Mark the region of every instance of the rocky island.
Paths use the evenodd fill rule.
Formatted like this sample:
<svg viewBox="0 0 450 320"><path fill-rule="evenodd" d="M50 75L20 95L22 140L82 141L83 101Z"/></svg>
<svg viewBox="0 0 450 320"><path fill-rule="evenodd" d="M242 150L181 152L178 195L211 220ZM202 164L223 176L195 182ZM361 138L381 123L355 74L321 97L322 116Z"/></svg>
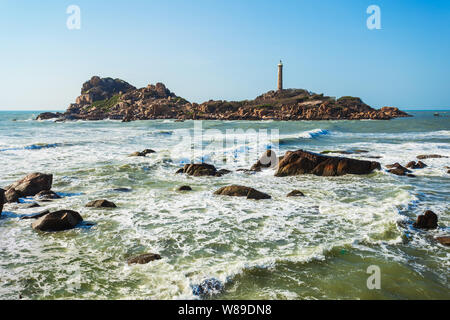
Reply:
<svg viewBox="0 0 450 320"><path fill-rule="evenodd" d="M57 121L74 120L95 120L114 119L126 122L138 120L163 119L196 120L360 120L364 119L385 120L400 117L408 117L408 114L393 107L384 107L380 109L375 109L364 103L360 98L347 96L338 99L315 93L302 89L284 89L268 92L259 96L253 100L235 101L210 100L201 104L192 103L170 91L164 84L159 83L138 89L125 81L118 79L93 77L82 85L81 94L65 113L54 113L48 112L38 115L37 120L57 119Z"/></svg>

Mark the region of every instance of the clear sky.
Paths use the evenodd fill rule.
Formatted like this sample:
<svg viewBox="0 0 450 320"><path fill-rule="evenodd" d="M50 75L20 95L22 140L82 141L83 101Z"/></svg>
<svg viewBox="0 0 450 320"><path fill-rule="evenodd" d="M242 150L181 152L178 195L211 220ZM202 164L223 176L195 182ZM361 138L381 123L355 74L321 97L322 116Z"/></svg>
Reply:
<svg viewBox="0 0 450 320"><path fill-rule="evenodd" d="M0 110L65 110L79 94L82 83L94 75L123 79L140 88L150 83L162 82L176 94L194 102L216 99L236 100L253 98L262 93L276 88L276 73L279 59L284 60L284 87L301 88L336 97L347 95L359 96L367 103L375 107L387 105L410 109L450 109L450 0L388 0L285 0L281 1L249 0L121 0L64 0L46 1L0 0ZM68 5L79 5L81 12L81 30L69 30L66 25ZM378 5L381 10L381 30L369 30L366 25L368 5Z"/></svg>

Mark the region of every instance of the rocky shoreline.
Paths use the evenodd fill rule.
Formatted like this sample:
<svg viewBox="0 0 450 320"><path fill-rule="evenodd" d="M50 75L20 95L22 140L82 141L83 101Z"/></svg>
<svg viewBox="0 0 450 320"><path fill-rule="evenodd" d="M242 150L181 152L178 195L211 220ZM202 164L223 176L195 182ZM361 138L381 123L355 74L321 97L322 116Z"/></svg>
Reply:
<svg viewBox="0 0 450 320"><path fill-rule="evenodd" d="M270 91L257 97L253 100L235 101L217 101L211 100L200 104L192 103L170 91L164 84L160 83L139 89L122 80L95 76L82 85L81 94L71 106L63 113L44 112L38 116L37 120L55 119L57 121L84 120L103 120L107 119L120 120L124 122L139 120L164 119L193 120L340 120L388 120L400 117L409 117L410 115L394 107L384 107L380 109L374 109L363 102L360 98L347 96L338 99L318 94L302 89L287 89L279 91Z"/></svg>

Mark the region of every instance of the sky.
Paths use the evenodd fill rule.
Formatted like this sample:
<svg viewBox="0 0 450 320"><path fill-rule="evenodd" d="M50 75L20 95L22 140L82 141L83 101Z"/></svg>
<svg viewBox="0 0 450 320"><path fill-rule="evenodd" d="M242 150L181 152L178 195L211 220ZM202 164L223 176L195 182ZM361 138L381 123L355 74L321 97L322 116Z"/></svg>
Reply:
<svg viewBox="0 0 450 320"><path fill-rule="evenodd" d="M0 0L0 110L64 110L79 96L82 84L93 76L120 78L138 87L143 87L150 83L163 82L172 92L193 102L202 102L210 99L233 100L252 99L265 92L276 89L278 60L284 60L284 88L301 88L335 97L350 95L360 97L372 107L393 106L405 109L450 109L450 0L396 0L285 0L281 1L269 0L121 0L61 0L49 1ZM367 7L377 4L381 13L381 29L369 30ZM67 29L67 19L72 15L65 13L70 4L80 7L80 29Z"/></svg>

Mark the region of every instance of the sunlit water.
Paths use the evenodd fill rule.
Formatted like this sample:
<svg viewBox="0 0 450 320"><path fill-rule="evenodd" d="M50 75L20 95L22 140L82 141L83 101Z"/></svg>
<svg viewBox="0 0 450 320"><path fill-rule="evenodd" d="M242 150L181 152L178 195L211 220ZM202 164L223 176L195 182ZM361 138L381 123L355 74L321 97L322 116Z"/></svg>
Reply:
<svg viewBox="0 0 450 320"><path fill-rule="evenodd" d="M0 186L5 186L32 172L53 173L54 179L53 190L65 196L61 199L41 204L43 208L23 209L21 205L6 205L0 221L0 299L67 299L198 299L192 289L206 279L219 279L224 285L224 291L204 298L229 299L450 299L449 281L450 249L434 241L433 237L450 234L450 176L447 172L450 162L447 158L423 160L429 167L414 172L417 178L399 177L382 170L366 176L320 177L309 175L281 178L274 177L273 168L254 174L234 171L239 168L249 168L256 158L244 159L246 151L255 148L254 141L242 141L225 150L235 158L222 163L224 155L210 147L198 156L234 173L220 177L191 177L174 174L192 155L191 143L180 143L179 137L194 127L194 122L144 121L125 123L114 121L56 123L51 121L31 121L39 113L25 112L0 112ZM435 153L450 157L450 112L435 118L432 112L412 112L416 117L386 121L321 121L309 122L203 121L203 129L216 129L224 133L228 129L279 129L281 151L304 149L310 151L364 149L370 153L350 155L355 158L378 157L382 165L398 162L404 165L420 154ZM20 215L38 212L45 209L71 209L80 212L84 219L95 224L93 228L80 228L58 233L41 233L31 229L31 220L19 220ZM228 184L247 185L270 194L273 199L258 201L212 195L213 191ZM429 209L439 215L439 229L431 231L418 231L411 226L416 216ZM164 259L144 265L127 266L126 259L145 252L159 253ZM381 269L381 290L369 290L367 286L367 268L373 264ZM118 209L95 209L83 207L88 201L105 198L117 203ZM130 153L148 148L158 151L144 158L128 157ZM287 199L286 194L295 189L302 190L307 197ZM182 185L190 185L195 191L182 193L175 190ZM209 140L220 140L218 132L209 135ZM129 192L113 191L117 188L128 188Z"/></svg>

